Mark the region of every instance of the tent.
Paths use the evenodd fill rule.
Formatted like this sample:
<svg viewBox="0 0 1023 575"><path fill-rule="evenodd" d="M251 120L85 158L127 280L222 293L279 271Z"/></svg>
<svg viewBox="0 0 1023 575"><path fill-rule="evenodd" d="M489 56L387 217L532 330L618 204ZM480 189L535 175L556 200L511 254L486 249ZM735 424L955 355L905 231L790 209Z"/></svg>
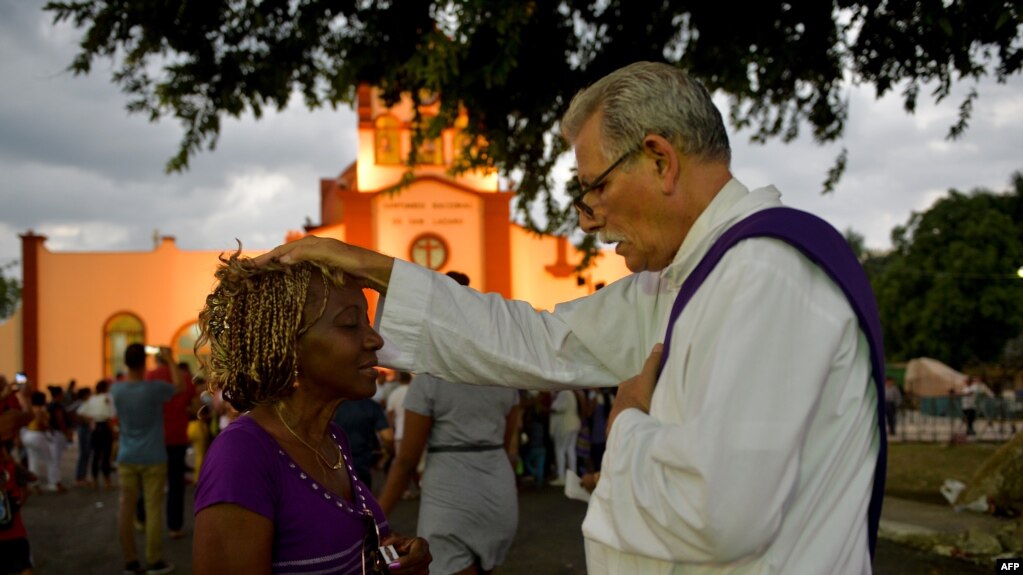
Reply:
<svg viewBox="0 0 1023 575"><path fill-rule="evenodd" d="M919 397L929 397L948 396L950 390L954 390L957 395L966 387L967 376L935 359L923 357L910 360L906 367L904 385L904 391Z"/></svg>

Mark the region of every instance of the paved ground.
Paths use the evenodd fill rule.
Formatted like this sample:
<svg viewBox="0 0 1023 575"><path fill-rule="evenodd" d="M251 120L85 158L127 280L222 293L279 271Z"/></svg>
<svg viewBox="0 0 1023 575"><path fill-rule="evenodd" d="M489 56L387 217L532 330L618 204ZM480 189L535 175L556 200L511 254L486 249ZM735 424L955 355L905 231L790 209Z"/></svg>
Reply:
<svg viewBox="0 0 1023 575"><path fill-rule="evenodd" d="M62 494L46 493L33 496L23 510L39 575L107 575L121 572L123 564L117 539L116 515L118 491L79 487ZM585 503L567 499L558 488L545 487L541 489L529 488L520 492L520 522L517 536L506 563L497 571L503 575L585 574L585 561L580 527L586 510ZM1001 528L1005 521L987 515L968 512L956 513L949 506L925 504L889 498L885 503L879 545L873 571L880 575L967 575L992 573L995 566L980 566L957 559L932 555L885 539L908 533L934 532L957 533L973 528L992 533ZM165 542L166 559L178 566L177 574L191 573L191 500L194 489L189 485L186 494L186 539ZM397 531L410 534L415 532L418 501L401 502L389 520ZM72 477L77 450L73 447L64 454L64 477ZM136 537L140 552L145 548L140 532ZM377 485L382 484L382 477L377 477Z"/></svg>
<svg viewBox="0 0 1023 575"><path fill-rule="evenodd" d="M39 575L107 575L121 572L121 559L116 537L116 518L117 492L77 487L64 494L43 494L32 498L24 510ZM580 527L585 511L585 504L568 499L556 488L523 490L520 497L520 524L517 537L508 559L499 572L506 575L585 574L585 566ZM882 540L875 563L875 573L882 575L941 575L990 573L991 569L948 558L940 557ZM886 520L888 529L914 525L924 516L938 528L955 528L956 516L950 510L936 506L919 507L909 502L888 502L885 509L891 511ZM178 566L177 573L191 573L191 521L187 525L189 538L166 542L167 559ZM402 502L390 519L397 530L408 533L414 532L418 502ZM143 543L140 533L137 540L141 550ZM189 506L192 491L189 487Z"/></svg>

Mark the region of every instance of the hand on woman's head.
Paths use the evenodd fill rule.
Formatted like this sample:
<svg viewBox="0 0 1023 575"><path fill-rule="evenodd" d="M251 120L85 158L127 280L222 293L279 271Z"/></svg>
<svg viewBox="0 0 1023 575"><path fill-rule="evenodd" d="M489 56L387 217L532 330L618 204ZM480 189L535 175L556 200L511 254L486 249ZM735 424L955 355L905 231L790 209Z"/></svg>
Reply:
<svg viewBox="0 0 1023 575"><path fill-rule="evenodd" d="M275 262L283 264L291 264L301 262L315 262L325 267L340 270L358 279L360 287L377 290L382 293L386 292L393 263L393 258L377 252L342 242L332 238L323 238L315 236L306 236L298 240L281 245L268 252L256 257L254 261L258 267Z"/></svg>

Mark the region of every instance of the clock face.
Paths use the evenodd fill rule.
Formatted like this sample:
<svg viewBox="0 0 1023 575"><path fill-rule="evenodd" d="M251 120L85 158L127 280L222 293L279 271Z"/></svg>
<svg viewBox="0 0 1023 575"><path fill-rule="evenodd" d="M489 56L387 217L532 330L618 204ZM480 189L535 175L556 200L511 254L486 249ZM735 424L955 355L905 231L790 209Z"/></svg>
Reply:
<svg viewBox="0 0 1023 575"><path fill-rule="evenodd" d="M435 104L439 99L439 93L425 89L420 89L418 93L419 93L420 105L427 106Z"/></svg>
<svg viewBox="0 0 1023 575"><path fill-rule="evenodd" d="M414 239L410 247L410 258L414 263L432 270L438 270L446 263L449 254L447 244L443 239L436 235L431 233L421 235Z"/></svg>

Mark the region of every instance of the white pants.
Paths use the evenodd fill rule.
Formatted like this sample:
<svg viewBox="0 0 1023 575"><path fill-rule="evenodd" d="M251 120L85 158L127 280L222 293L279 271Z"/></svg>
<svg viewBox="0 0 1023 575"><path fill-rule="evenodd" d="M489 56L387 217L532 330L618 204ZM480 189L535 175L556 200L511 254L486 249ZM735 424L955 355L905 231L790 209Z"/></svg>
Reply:
<svg viewBox="0 0 1023 575"><path fill-rule="evenodd" d="M31 430L22 427L21 434L21 440L27 452L29 470L43 483L48 483L49 477L46 471L51 464L53 449L53 437L50 432Z"/></svg>
<svg viewBox="0 0 1023 575"><path fill-rule="evenodd" d="M557 476L558 480L564 480L566 475L566 469L570 469L577 473L576 445L579 429L565 431L559 430L551 434L554 446Z"/></svg>
<svg viewBox="0 0 1023 575"><path fill-rule="evenodd" d="M63 454L68 445L68 439L63 433L57 432L52 432L52 436L50 456L50 461L47 478L49 487L55 487L62 483L61 476L61 463Z"/></svg>

